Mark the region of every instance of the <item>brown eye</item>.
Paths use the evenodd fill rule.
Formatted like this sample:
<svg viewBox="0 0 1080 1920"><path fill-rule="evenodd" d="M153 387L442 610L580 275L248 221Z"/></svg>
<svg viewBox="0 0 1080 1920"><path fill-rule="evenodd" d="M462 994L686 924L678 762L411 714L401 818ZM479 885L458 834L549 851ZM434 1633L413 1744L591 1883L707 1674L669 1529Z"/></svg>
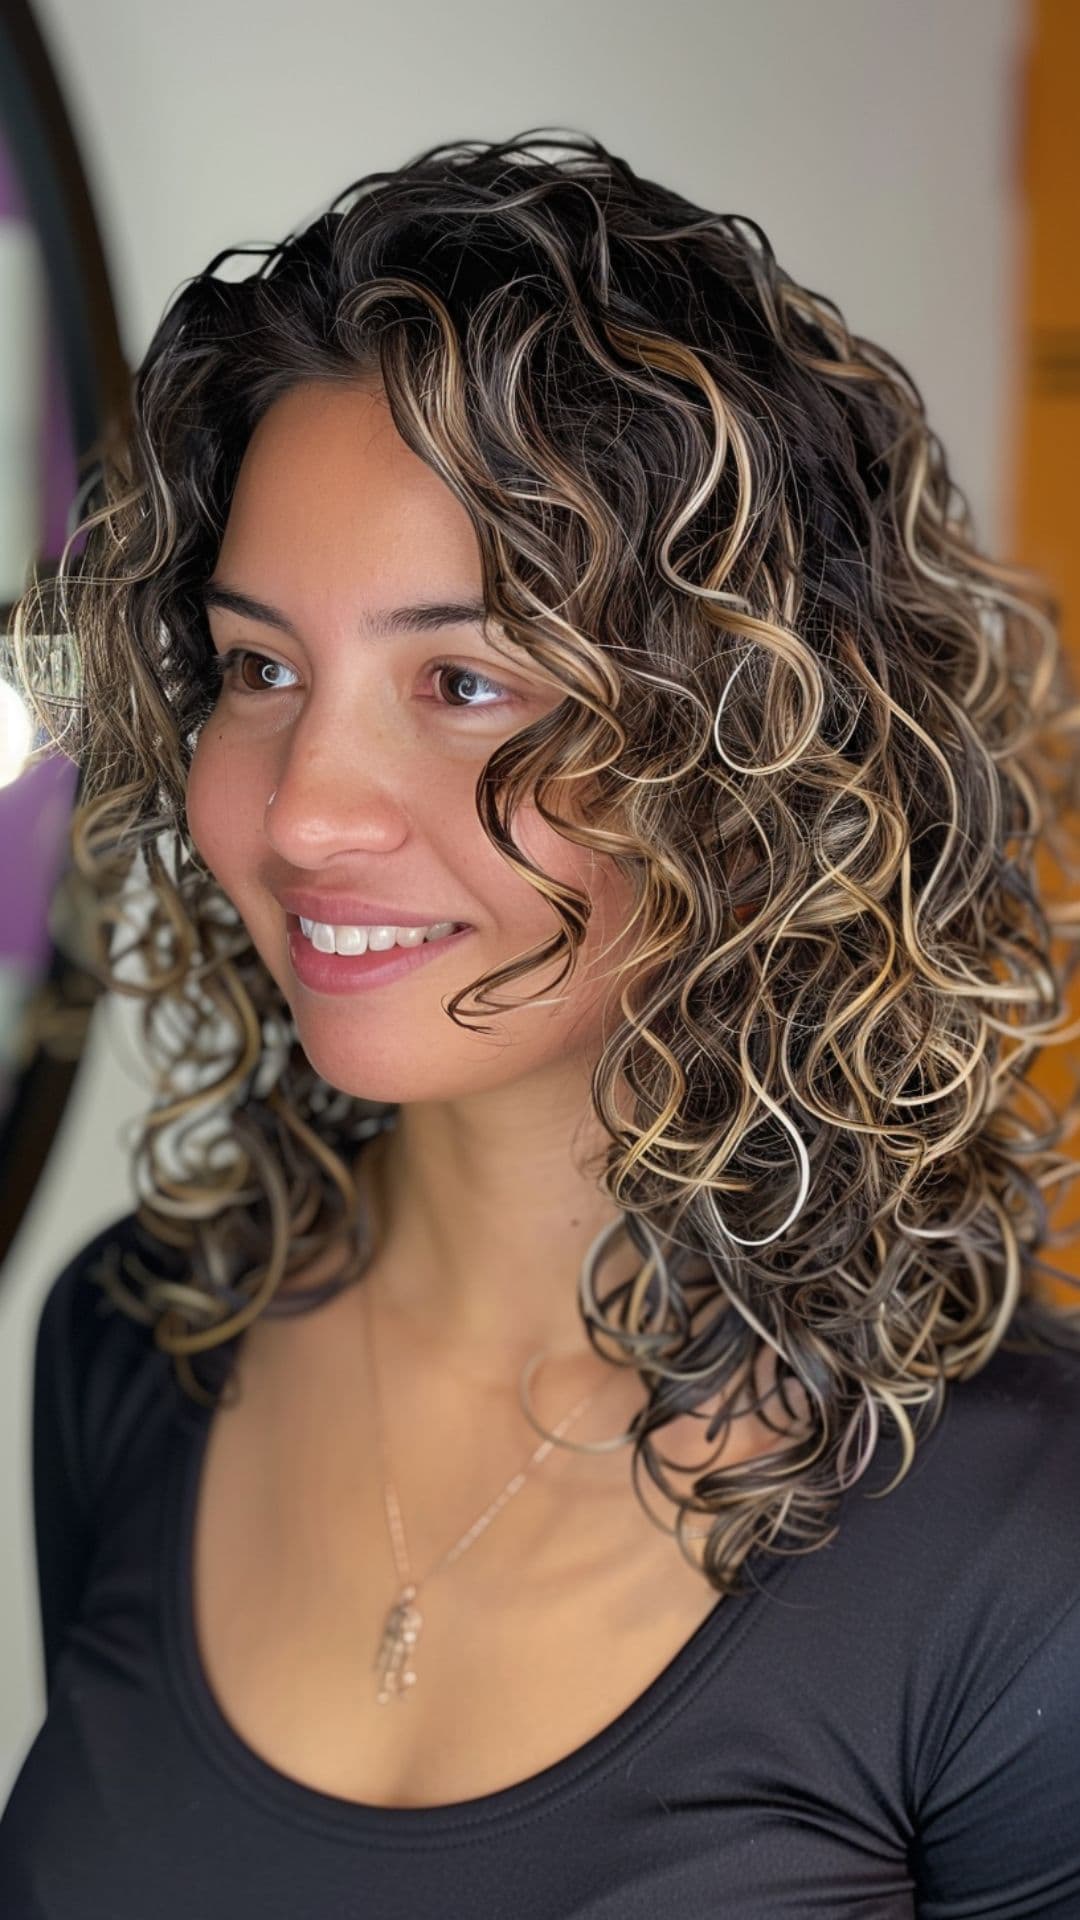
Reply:
<svg viewBox="0 0 1080 1920"><path fill-rule="evenodd" d="M279 688L266 678L264 671L267 667L288 673L292 671L280 662L253 650L233 647L223 655L215 655L210 663L212 672L221 683L247 693L270 692L289 690ZM248 672L249 663L253 663L252 672Z"/></svg>
<svg viewBox="0 0 1080 1920"><path fill-rule="evenodd" d="M460 704L452 700L448 703L453 711L467 711L498 706L514 700L515 696L505 687L477 670L449 661L435 662L432 671L434 680L445 685L447 681L457 681L465 683L466 698ZM485 688L494 693L495 698L476 701L467 697L469 692L477 687Z"/></svg>

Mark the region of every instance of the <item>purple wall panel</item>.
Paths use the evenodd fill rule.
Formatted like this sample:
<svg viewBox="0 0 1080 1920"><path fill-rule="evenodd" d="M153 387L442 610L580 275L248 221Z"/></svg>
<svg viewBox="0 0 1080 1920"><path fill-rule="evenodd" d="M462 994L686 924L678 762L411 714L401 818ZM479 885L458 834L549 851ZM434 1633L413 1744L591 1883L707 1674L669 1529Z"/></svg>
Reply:
<svg viewBox="0 0 1080 1920"><path fill-rule="evenodd" d="M50 899L67 857L67 829L76 782L76 767L65 755L55 753L0 790L0 962L6 959L40 970L48 963L51 947L47 918ZM43 399L41 485L42 552L37 559L59 559L78 480L59 342L50 316L46 354L47 374ZM21 181L0 126L0 219L30 219Z"/></svg>
<svg viewBox="0 0 1080 1920"><path fill-rule="evenodd" d="M67 858L66 834L76 783L76 766L66 755L53 753L0 791L0 899L4 903L0 924L0 957L40 970L48 963L51 944L47 922L48 905Z"/></svg>

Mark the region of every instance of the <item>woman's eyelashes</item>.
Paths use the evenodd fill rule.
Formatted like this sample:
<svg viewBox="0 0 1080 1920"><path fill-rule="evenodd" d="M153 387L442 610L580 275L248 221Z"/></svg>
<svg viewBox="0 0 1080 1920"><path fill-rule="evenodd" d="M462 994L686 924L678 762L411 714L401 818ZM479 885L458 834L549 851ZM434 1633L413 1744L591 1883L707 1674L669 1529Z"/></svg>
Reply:
<svg viewBox="0 0 1080 1920"><path fill-rule="evenodd" d="M288 673L294 671L273 658L248 648L234 647L222 654L212 653L208 666L215 681L244 696L293 690L288 687L281 687L264 679L260 684L253 684L244 678L244 671L249 661L259 663L257 670L260 674L268 666ZM521 697L507 687L485 675L478 670L450 660L431 662L429 673L432 681L437 684L442 674L489 690L496 697L478 702L466 699L463 704L446 703L449 711L464 712L486 710L490 707L516 703Z"/></svg>

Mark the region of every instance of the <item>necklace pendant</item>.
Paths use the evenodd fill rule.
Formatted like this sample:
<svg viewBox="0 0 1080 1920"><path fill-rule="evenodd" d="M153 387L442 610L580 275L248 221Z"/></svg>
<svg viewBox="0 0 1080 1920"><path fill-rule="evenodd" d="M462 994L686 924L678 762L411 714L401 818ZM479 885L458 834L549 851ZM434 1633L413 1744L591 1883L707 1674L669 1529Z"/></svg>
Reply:
<svg viewBox="0 0 1080 1920"><path fill-rule="evenodd" d="M409 1690L416 1682L416 1673L407 1663L417 1641L422 1623L422 1615L413 1603L417 1591L414 1584L403 1588L387 1614L374 1664L378 1672L377 1702L383 1704L393 1697L407 1699Z"/></svg>

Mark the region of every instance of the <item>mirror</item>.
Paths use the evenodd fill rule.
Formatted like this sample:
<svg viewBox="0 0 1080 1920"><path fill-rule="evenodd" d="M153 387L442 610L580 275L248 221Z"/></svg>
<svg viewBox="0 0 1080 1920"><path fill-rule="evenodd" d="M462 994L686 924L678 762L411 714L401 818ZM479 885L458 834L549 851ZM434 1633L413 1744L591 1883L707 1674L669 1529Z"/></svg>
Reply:
<svg viewBox="0 0 1080 1920"><path fill-rule="evenodd" d="M8 647L13 607L33 576L53 573L93 477L108 424L125 416L129 381L97 223L68 115L52 65L27 0L6 0L0 15L0 627ZM79 1064L99 987L79 965L77 929L58 924L57 884L67 864L67 829L79 784L78 769L66 755L54 752L27 768L26 755L42 742L0 658L0 1265L10 1248L53 1144Z"/></svg>

